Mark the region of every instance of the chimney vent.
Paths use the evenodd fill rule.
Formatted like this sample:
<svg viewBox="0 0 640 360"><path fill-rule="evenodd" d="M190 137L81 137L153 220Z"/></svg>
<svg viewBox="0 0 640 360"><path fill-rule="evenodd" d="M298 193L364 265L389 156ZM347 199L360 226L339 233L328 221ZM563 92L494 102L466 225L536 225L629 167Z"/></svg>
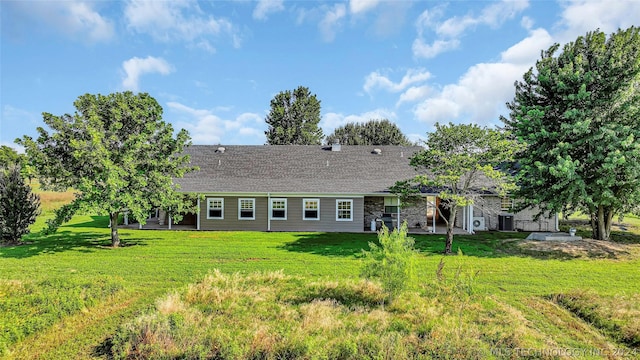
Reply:
<svg viewBox="0 0 640 360"><path fill-rule="evenodd" d="M376 149L373 149L372 154L380 155L382 152L382 150L378 148L374 148Z"/></svg>
<svg viewBox="0 0 640 360"><path fill-rule="evenodd" d="M218 153L224 153L226 149L224 148L226 147L218 147L215 152Z"/></svg>

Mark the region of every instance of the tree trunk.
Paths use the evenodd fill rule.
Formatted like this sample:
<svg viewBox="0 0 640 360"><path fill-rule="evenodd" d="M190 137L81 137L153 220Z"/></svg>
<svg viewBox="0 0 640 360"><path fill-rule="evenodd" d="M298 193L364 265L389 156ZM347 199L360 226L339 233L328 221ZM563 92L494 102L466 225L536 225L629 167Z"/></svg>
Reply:
<svg viewBox="0 0 640 360"><path fill-rule="evenodd" d="M599 205L596 212L591 215L592 237L595 239L608 241L610 238L611 228L613 220L613 213L612 208Z"/></svg>
<svg viewBox="0 0 640 360"><path fill-rule="evenodd" d="M120 245L120 241L118 233L118 217L119 213L118 212L114 212L110 214L111 226L111 235L112 247L116 248Z"/></svg>
<svg viewBox="0 0 640 360"><path fill-rule="evenodd" d="M457 207L453 207L450 212L448 221L447 222L446 242L444 254L447 255L452 253L452 244L454 235L453 231L454 229L456 213Z"/></svg>

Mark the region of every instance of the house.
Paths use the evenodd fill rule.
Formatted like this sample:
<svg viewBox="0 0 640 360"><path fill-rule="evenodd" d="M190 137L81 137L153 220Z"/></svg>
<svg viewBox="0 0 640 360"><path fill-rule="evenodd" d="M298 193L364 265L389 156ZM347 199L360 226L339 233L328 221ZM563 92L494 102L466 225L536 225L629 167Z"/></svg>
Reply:
<svg viewBox="0 0 640 360"><path fill-rule="evenodd" d="M417 173L409 164L409 158L422 147L382 146L348 146L344 145L320 146L288 145L268 146L216 146L192 145L185 150L191 157L191 163L201 169L176 180L182 192L202 194L202 199L198 201L198 213L182 222L200 230L310 231L333 232L356 232L371 231L372 220L378 228L382 217L394 224L406 220L410 228L435 231L440 218L434 215L439 202L436 194L424 194L425 202L418 206L403 207L398 197L388 191L396 181L413 178ZM467 207L461 211L458 226L469 232L474 231L474 221L483 218L484 229L498 229L500 222L500 211L497 207L505 205L504 199L488 193L489 203L497 209ZM530 214L514 214L510 219L510 224L521 230L554 231L556 226L544 220L533 221ZM476 230L482 229L477 223Z"/></svg>

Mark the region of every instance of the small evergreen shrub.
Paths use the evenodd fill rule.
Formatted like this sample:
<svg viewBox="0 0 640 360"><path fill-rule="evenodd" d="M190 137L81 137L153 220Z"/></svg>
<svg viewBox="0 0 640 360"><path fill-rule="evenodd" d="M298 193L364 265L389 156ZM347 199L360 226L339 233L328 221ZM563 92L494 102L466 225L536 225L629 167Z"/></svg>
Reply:
<svg viewBox="0 0 640 360"><path fill-rule="evenodd" d="M38 195L31 192L30 186L26 184L17 165L13 165L6 169L0 169L0 243L9 244L18 244L23 236L29 233L29 226L34 223L39 212L40 201Z"/></svg>

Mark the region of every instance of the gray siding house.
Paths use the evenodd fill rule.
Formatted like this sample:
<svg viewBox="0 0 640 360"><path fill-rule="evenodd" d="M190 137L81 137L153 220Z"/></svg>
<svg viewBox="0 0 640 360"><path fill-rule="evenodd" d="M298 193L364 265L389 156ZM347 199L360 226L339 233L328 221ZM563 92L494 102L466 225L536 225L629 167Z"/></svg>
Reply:
<svg viewBox="0 0 640 360"><path fill-rule="evenodd" d="M183 192L204 195L198 202L198 213L186 218L190 225L199 230L308 231L335 232L362 232L371 230L372 221L377 228L383 216L395 224L406 220L410 228L435 231L439 218L434 215L439 202L436 194L424 194L425 202L421 206L403 207L398 198L388 191L398 181L414 177L417 173L409 164L409 158L422 147L382 146L348 146L344 145L322 146L286 145L274 146L221 146L193 145L186 149L192 163L201 169L176 180ZM470 206L460 213L461 220L458 226L466 231L498 229L500 211ZM555 227L541 221L534 222L529 214L514 214L520 220L514 222L516 229L554 231ZM493 205L499 206L504 202L494 195ZM483 227L475 226L474 219L483 218Z"/></svg>

